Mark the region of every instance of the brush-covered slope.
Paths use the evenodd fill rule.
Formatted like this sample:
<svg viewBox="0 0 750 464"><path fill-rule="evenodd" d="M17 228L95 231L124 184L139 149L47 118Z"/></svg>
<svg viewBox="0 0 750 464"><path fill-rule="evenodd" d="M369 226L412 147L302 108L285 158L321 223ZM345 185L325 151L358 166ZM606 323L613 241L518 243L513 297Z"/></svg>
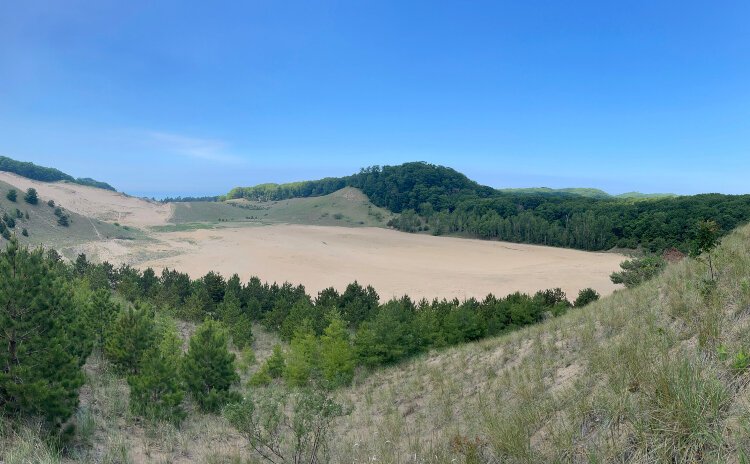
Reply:
<svg viewBox="0 0 750 464"><path fill-rule="evenodd" d="M359 462L376 455L378 462L402 462L416 455L420 462L443 462L475 456L479 462L746 462L750 451L750 359L750 227L744 226L725 238L713 257L719 275L716 282L710 281L707 264L693 259L669 266L662 276L633 290L625 290L569 314L509 335L433 354L377 373L346 393L356 406L353 415L340 423L336 445L340 459L349 456Z"/></svg>
<svg viewBox="0 0 750 464"><path fill-rule="evenodd" d="M87 242L111 238L132 239L138 235L137 231L129 228L108 223L82 215L68 209L65 202L61 202L57 198L39 195L39 202L35 205L25 202L23 198L25 192L10 184L0 181L0 216L7 214L14 219L15 225L10 231L16 235L22 243L32 245L43 245L49 248L55 248L65 253L69 247ZM10 190L17 190L17 198L15 202L8 199L6 195ZM61 225L59 219L60 215L67 217L67 226ZM0 247L4 247L6 240L0 237ZM55 202L53 207L48 204L49 199ZM28 235L21 234L25 228Z"/></svg>

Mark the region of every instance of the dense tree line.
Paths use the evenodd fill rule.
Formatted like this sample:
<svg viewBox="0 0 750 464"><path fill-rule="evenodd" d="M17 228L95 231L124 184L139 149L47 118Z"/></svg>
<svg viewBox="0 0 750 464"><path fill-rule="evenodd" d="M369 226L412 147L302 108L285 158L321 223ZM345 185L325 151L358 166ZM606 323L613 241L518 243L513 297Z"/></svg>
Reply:
<svg viewBox="0 0 750 464"><path fill-rule="evenodd" d="M252 322L258 322L288 343L286 350L279 345L248 382L252 389L277 381L272 391L291 391L273 405L280 422L310 421L304 428L293 428L293 434L309 438L324 433L333 418L346 412L324 392L351 382L358 368L363 370L394 363L427 350L454 345L502 333L567 312L572 306L560 289L541 291L533 296L517 293L499 299L489 294L485 299L413 301L407 297L382 302L374 288L353 282L341 293L330 287L311 297L301 285L266 283L254 277L244 284L236 274L228 279L212 271L198 279L167 268L158 275L151 268L141 271L126 265L115 268L110 263L93 264L82 254L70 264L53 250L30 250L13 239L0 254L0 375L0 415L12 421L39 419L55 440L63 440L74 430L75 420L71 419L78 405L79 391L84 381L83 367L92 352L103 358L130 386L130 412L146 420L180 422L185 416L184 399L189 397L200 411L217 414L227 408L227 418L251 438L254 429L246 426L258 419L252 398L239 393L238 363L229 347L247 352L253 340ZM174 319L193 321L198 324L185 350ZM594 300L599 296L589 288L578 296L578 306ZM304 453L319 453L315 446Z"/></svg>
<svg viewBox="0 0 750 464"><path fill-rule="evenodd" d="M503 191L480 185L450 168L422 163L407 163L399 166L369 167L352 176L289 184L267 184L255 187L234 189L228 195L229 199L243 197L254 200L274 200L327 194L346 186L360 188L374 204L401 214L390 222L391 227L408 232L427 231L435 235L454 234L478 238L566 247L588 250L606 250L614 247L629 248L642 247L651 251L659 251L673 247L686 252L691 246L695 225L702 220L714 220L724 234L750 218L750 195L705 194L689 196L657 198L593 198L566 192Z"/></svg>
<svg viewBox="0 0 750 464"><path fill-rule="evenodd" d="M66 181L83 185L115 191L114 187L106 183L89 178L75 178L57 169L40 166L30 162L24 162L15 160L4 156L0 156L0 171L11 172L30 179L46 182Z"/></svg>
<svg viewBox="0 0 750 464"><path fill-rule="evenodd" d="M407 297L382 302L374 288L353 282L342 292L328 287L313 298L302 285L263 283L254 276L244 285L236 274L227 279L213 271L198 279L191 279L187 274L165 268L159 276L151 269L141 271L126 265L116 268L107 263L93 265L81 254L73 265L74 271L94 289L113 289L131 302L145 302L180 319L198 322L208 319L223 322L232 343L240 349L250 346L253 340L252 323L256 321L291 344L289 351L270 361L273 365L265 366L254 381L262 385L274 378L286 377L290 384L301 386L314 379L337 385L349 383L356 366L372 367L393 363L433 348L445 347L496 335L538 322L546 317L564 314L572 305L560 289L541 291L533 295L515 293L502 298L489 295L485 299L414 301ZM586 288L576 300L577 305L582 306L599 298L595 291Z"/></svg>

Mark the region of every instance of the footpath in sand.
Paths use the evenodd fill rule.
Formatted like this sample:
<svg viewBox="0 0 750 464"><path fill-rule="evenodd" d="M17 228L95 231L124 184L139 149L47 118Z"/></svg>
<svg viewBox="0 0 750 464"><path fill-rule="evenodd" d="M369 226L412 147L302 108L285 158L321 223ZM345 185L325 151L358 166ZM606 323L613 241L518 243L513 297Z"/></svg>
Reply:
<svg viewBox="0 0 750 464"><path fill-rule="evenodd" d="M312 295L330 285L342 291L347 284L355 280L374 287L384 299L407 294L413 298L482 298L489 293L501 296L517 291L532 292L542 289L560 287L573 299L581 288L592 287L604 296L619 288L609 280L609 274L617 269L624 256L613 253L597 253L559 248L478 240L410 234L379 228L353 228L297 225L265 226L210 229L154 234L163 243L170 243L180 249L173 256L137 263L140 268L153 267L158 271L166 267L189 273L193 277L199 277L212 270L227 276L238 273L244 282L251 276L258 276L262 281L302 283Z"/></svg>

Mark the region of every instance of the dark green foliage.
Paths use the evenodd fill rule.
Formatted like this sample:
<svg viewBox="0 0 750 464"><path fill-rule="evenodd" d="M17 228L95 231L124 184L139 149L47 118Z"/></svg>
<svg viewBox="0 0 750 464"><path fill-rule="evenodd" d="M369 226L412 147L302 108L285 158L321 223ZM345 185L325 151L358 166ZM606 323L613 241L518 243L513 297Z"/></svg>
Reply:
<svg viewBox="0 0 750 464"><path fill-rule="evenodd" d="M141 370L138 374L128 377L128 383L131 389L130 406L133 413L151 420L159 420L179 423L186 415L181 405L185 392L179 369L182 361L181 340L173 327L164 332L160 343L154 345L144 353Z"/></svg>
<svg viewBox="0 0 750 464"><path fill-rule="evenodd" d="M144 353L153 347L157 336L153 309L150 305L136 304L135 307L129 307L121 311L118 316L105 335L104 350L105 355L111 362L117 371L129 375L137 375L140 371Z"/></svg>
<svg viewBox="0 0 750 464"><path fill-rule="evenodd" d="M0 383L0 411L12 419L19 419L30 416L40 416L52 426L59 426L73 413L78 403L78 389L83 383L83 375L80 369L83 341L71 339L69 327L78 324L77 311L72 302L72 291L64 283L55 266L47 260L41 249L30 251L13 240L0 255Z"/></svg>
<svg viewBox="0 0 750 464"><path fill-rule="evenodd" d="M215 305L216 304L220 303L223 299L226 287L226 284L223 277L219 274L212 271L207 274L202 279L209 296Z"/></svg>
<svg viewBox="0 0 750 464"><path fill-rule="evenodd" d="M620 265L623 271L612 273L610 277L611 281L616 284L622 284L629 288L634 287L658 275L666 266L666 262L660 256L652 255L642 258L623 261Z"/></svg>
<svg viewBox="0 0 750 464"><path fill-rule="evenodd" d="M87 178L80 178L76 179L71 176L53 168L42 167L30 162L23 162L0 156L0 171L5 171L14 173L30 179L48 182L65 181L102 188L115 191L115 189L108 184Z"/></svg>
<svg viewBox="0 0 750 464"><path fill-rule="evenodd" d="M84 276L89 267L89 263L85 254L81 253L77 257L74 263L73 269L75 274L80 277Z"/></svg>
<svg viewBox="0 0 750 464"><path fill-rule="evenodd" d="M218 322L208 320L200 325L190 340L189 347L182 366L182 375L188 391L199 406L204 411L215 412L221 409L226 403L236 400L238 395L230 391L231 386L239 381L239 377L235 371L234 365L235 356L227 350L227 338L224 330Z"/></svg>
<svg viewBox="0 0 750 464"><path fill-rule="evenodd" d="M218 305L217 312L218 317L225 325L235 347L241 350L245 347L251 345L253 340L252 329L252 322L250 318L242 309L240 300L237 292L227 293L223 301Z"/></svg>
<svg viewBox="0 0 750 464"><path fill-rule="evenodd" d="M50 207L54 208L55 206L55 201L51 199L49 201L48 199L47 205Z"/></svg>
<svg viewBox="0 0 750 464"><path fill-rule="evenodd" d="M57 222L58 224L59 225L63 227L68 227L69 225L69 220L68 216L64 215L59 217Z"/></svg>
<svg viewBox="0 0 750 464"><path fill-rule="evenodd" d="M15 215L16 219L23 219L24 217L23 213L17 208L15 210Z"/></svg>
<svg viewBox="0 0 750 464"><path fill-rule="evenodd" d="M14 218L7 214L8 213L3 213L2 220L3 223L10 229L16 228L15 227L16 223Z"/></svg>
<svg viewBox="0 0 750 464"><path fill-rule="evenodd" d="M355 340L355 346L358 356L365 365L371 366L392 363L418 352L423 343L419 337L419 332L413 324L415 317L415 309L408 297L401 300L392 300L381 307L374 319L363 323L358 330Z"/></svg>
<svg viewBox="0 0 750 464"><path fill-rule="evenodd" d="M30 236L29 235L29 234L26 228L23 228L22 231L22 235L26 237Z"/></svg>
<svg viewBox="0 0 750 464"><path fill-rule="evenodd" d="M16 202L17 200L17 192L15 189L11 189L7 192L6 197L7 199L12 202Z"/></svg>
<svg viewBox="0 0 750 464"><path fill-rule="evenodd" d="M594 289L590 288L587 288L580 290L578 296L574 302L574 307L581 307L600 299L600 295Z"/></svg>
<svg viewBox="0 0 750 464"><path fill-rule="evenodd" d="M38 203L38 196L37 191L33 188L28 188L24 197L24 201L30 204L35 205Z"/></svg>
<svg viewBox="0 0 750 464"><path fill-rule="evenodd" d="M109 334L108 331L115 321L121 309L111 298L110 292L105 289L99 289L92 294L85 308L86 323L92 336L94 346L102 350Z"/></svg>
<svg viewBox="0 0 750 464"><path fill-rule="evenodd" d="M503 191L480 185L450 168L415 162L397 166L371 167L347 177L280 185L263 185L255 187L233 189L226 197L231 198L244 197L253 200L273 200L324 195L347 186L360 188L374 204L400 214L389 224L401 230L413 232L428 230L435 235L460 234L472 237L549 245L591 250L605 250L613 247L636 248L640 246L654 252L672 247L686 251L690 245L693 225L700 219L713 219L725 232L750 219L750 195L730 195L712 194L644 199L606 197L602 198L563 192L527 191Z"/></svg>

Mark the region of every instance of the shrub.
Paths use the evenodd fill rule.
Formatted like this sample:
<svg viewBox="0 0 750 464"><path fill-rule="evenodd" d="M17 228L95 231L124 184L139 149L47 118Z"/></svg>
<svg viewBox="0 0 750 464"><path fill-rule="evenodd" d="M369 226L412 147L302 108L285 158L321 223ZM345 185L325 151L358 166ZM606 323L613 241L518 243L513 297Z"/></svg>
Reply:
<svg viewBox="0 0 750 464"><path fill-rule="evenodd" d="M581 307L600 299L600 295L594 289L590 288L587 288L580 290L578 296L574 302L574 307Z"/></svg>
<svg viewBox="0 0 750 464"><path fill-rule="evenodd" d="M15 189L11 189L7 192L6 197L7 199L12 202L16 202L17 200L17 192Z"/></svg>
<svg viewBox="0 0 750 464"><path fill-rule="evenodd" d="M38 203L38 196L37 191L33 188L29 188L26 192L25 196L24 197L24 201L30 204L35 205Z"/></svg>

